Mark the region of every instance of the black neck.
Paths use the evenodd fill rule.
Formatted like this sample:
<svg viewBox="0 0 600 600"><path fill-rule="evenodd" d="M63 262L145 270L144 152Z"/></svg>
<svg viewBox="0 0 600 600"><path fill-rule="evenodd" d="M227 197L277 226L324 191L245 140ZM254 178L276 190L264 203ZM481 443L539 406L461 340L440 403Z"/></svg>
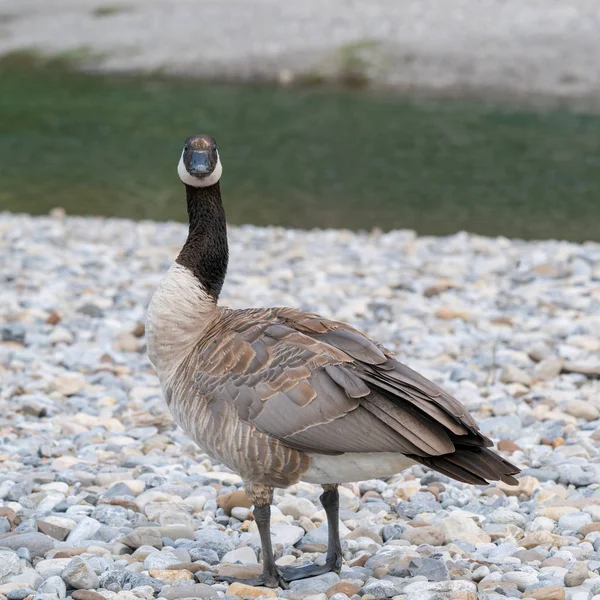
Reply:
<svg viewBox="0 0 600 600"><path fill-rule="evenodd" d="M210 187L194 187L186 185L187 205L189 220L189 234L176 262L190 270L198 279L206 290L217 301L225 278L228 262L228 247L225 215L221 199L220 186L218 182Z"/></svg>

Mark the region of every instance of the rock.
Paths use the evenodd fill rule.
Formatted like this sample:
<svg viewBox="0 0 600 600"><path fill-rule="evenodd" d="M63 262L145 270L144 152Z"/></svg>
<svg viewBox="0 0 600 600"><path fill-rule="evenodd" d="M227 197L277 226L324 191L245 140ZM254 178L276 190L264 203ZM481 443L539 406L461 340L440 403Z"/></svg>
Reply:
<svg viewBox="0 0 600 600"><path fill-rule="evenodd" d="M441 559L427 558L415 558L410 561L409 568L411 576L422 576L426 577L428 581L434 581L436 582L450 579L450 575L445 563Z"/></svg>
<svg viewBox="0 0 600 600"><path fill-rule="evenodd" d="M60 343L69 344L73 344L74 340L73 334L67 329L63 327L55 327L51 333L49 339L52 344L62 344Z"/></svg>
<svg viewBox="0 0 600 600"><path fill-rule="evenodd" d="M100 318L104 317L104 311L96 305L92 303L86 303L77 309L78 312L84 315L94 318Z"/></svg>
<svg viewBox="0 0 600 600"><path fill-rule="evenodd" d="M125 536L122 540L123 543L132 548L139 548L140 546L147 545L157 548L162 548L162 536L158 529L159 528L147 527L140 527Z"/></svg>
<svg viewBox="0 0 600 600"><path fill-rule="evenodd" d="M329 600L336 594L343 594L348 597L350 597L358 593L360 589L360 587L348 581L343 580L333 585L324 592Z"/></svg>
<svg viewBox="0 0 600 600"><path fill-rule="evenodd" d="M560 482L566 485L573 485L577 487L582 487L590 485L596 481L596 475L594 470L584 470L580 465L564 465L559 467L560 473Z"/></svg>
<svg viewBox="0 0 600 600"><path fill-rule="evenodd" d="M305 535L305 531L300 527L281 522L271 524L271 536L273 544L290 545L294 545L300 541Z"/></svg>
<svg viewBox="0 0 600 600"><path fill-rule="evenodd" d="M305 498L296 498L296 499L283 502L277 505L277 506L285 516L286 515L292 516L293 519L297 520L304 516L309 518L317 512L316 506L309 500Z"/></svg>
<svg viewBox="0 0 600 600"><path fill-rule="evenodd" d="M115 569L112 569L103 573L99 578L99 587L104 588L110 591L119 591L125 589L131 589L142 586L150 586L156 591L160 590L163 586L162 582L154 578L141 574L128 572Z"/></svg>
<svg viewBox="0 0 600 600"><path fill-rule="evenodd" d="M6 551L0 550L0 583L4 583L12 578L10 577L20 574L22 570L20 560L16 553L11 551ZM0 544L3 544L4 540L0 540Z"/></svg>
<svg viewBox="0 0 600 600"><path fill-rule="evenodd" d="M361 526L355 529L346 535L344 539L349 540L356 540L360 538L368 538L380 545L384 543L382 537L367 527Z"/></svg>
<svg viewBox="0 0 600 600"><path fill-rule="evenodd" d="M71 558L51 558L53 559L42 560L36 563L35 567L37 572L45 579L54 576L62 575L61 574L71 560Z"/></svg>
<svg viewBox="0 0 600 600"><path fill-rule="evenodd" d="M592 518L589 514L582 512L571 513L561 516L558 521L558 526L561 531L573 531L580 532L586 526L592 523Z"/></svg>
<svg viewBox="0 0 600 600"><path fill-rule="evenodd" d="M55 541L47 535L38 532L36 533L26 533L3 538L1 541L1 545L14 550L21 548L26 548L29 552L32 558L43 557L48 551L54 547Z"/></svg>
<svg viewBox="0 0 600 600"><path fill-rule="evenodd" d="M47 320L46 318L46 323L50 325L55 325L60 322L62 317L61 316L59 312L52 310L48 315Z"/></svg>
<svg viewBox="0 0 600 600"><path fill-rule="evenodd" d="M570 400L566 406L566 412L569 414L578 418L582 418L588 421L593 421L599 419L599 413L598 408L589 402L581 400Z"/></svg>
<svg viewBox="0 0 600 600"><path fill-rule="evenodd" d="M182 525L172 524L170 525L164 525L158 528L159 532L162 537L166 537L173 540L178 540L183 539L192 540L195 538L195 534L193 530L190 526Z"/></svg>
<svg viewBox="0 0 600 600"><path fill-rule="evenodd" d="M401 538L408 541L410 543L415 545L428 544L434 546L440 546L445 543L446 535L445 531L441 528L436 526L425 526L421 527L409 528L402 533Z"/></svg>
<svg viewBox="0 0 600 600"><path fill-rule="evenodd" d="M401 500L406 501L410 499L412 495L418 492L421 488L421 484L414 480L399 482L395 490L395 496Z"/></svg>
<svg viewBox="0 0 600 600"><path fill-rule="evenodd" d="M490 574L490 569L486 565L482 565L473 571L472 576L473 581L479 582Z"/></svg>
<svg viewBox="0 0 600 600"><path fill-rule="evenodd" d="M127 352L135 352L139 350L140 346L140 341L133 335L129 333L122 333L117 336L113 345L115 350Z"/></svg>
<svg viewBox="0 0 600 600"><path fill-rule="evenodd" d="M211 566L206 563L202 562L190 563L192 562L185 562L183 563L179 563L171 567L173 570L184 569L189 571L194 574L198 572L211 572L214 570Z"/></svg>
<svg viewBox="0 0 600 600"><path fill-rule="evenodd" d="M24 326L20 323L5 323L0 326L0 340L4 342L14 342L18 343L23 344L25 343L26 331Z"/></svg>
<svg viewBox="0 0 600 600"><path fill-rule="evenodd" d="M70 546L77 546L86 540L93 539L95 534L99 531L103 524L90 517L86 517L79 521L73 530L69 534L66 541Z"/></svg>
<svg viewBox="0 0 600 600"><path fill-rule="evenodd" d="M376 598L391 598L400 594L405 584L399 584L393 581L376 579L369 579L360 592L364 595Z"/></svg>
<svg viewBox="0 0 600 600"><path fill-rule="evenodd" d="M251 579L260 576L263 569L261 564L249 564L245 565L224 563L219 565L215 570L219 576L233 577L239 579Z"/></svg>
<svg viewBox="0 0 600 600"><path fill-rule="evenodd" d="M565 600L565 590L563 587L555 586L549 586L526 591L526 595L534 600Z"/></svg>
<svg viewBox="0 0 600 600"><path fill-rule="evenodd" d="M451 280L443 279L427 287L423 291L423 295L428 298L431 297L436 296L450 289L457 287Z"/></svg>
<svg viewBox="0 0 600 600"><path fill-rule="evenodd" d="M501 524L511 524L516 525L519 527L523 527L525 525L526 519L523 515L515 511L510 510L505 508L498 508L490 514L489 519L491 522Z"/></svg>
<svg viewBox="0 0 600 600"><path fill-rule="evenodd" d="M165 569L182 561L178 558L172 551L151 552L144 560L144 567L146 570L155 569Z"/></svg>
<svg viewBox="0 0 600 600"><path fill-rule="evenodd" d="M515 414L509 415L491 417L484 419L479 422L482 434L504 439L514 439L519 436L521 429L521 419Z"/></svg>
<svg viewBox="0 0 600 600"><path fill-rule="evenodd" d="M89 590L74 590L71 596L73 600L106 600L104 596L96 592Z"/></svg>
<svg viewBox="0 0 600 600"><path fill-rule="evenodd" d="M239 562L243 564L248 563L256 563L257 559L256 555L253 549L248 546L244 546L228 552L222 557L222 563L234 563Z"/></svg>
<svg viewBox="0 0 600 600"><path fill-rule="evenodd" d="M231 538L225 533L216 529L208 529L208 528L196 532L196 539L204 549L214 550L220 558L230 551L234 549L234 544Z"/></svg>
<svg viewBox="0 0 600 600"><path fill-rule="evenodd" d="M191 548L189 551L190 556L192 561L202 561L207 563L211 565L219 563L219 556L214 550L206 548Z"/></svg>
<svg viewBox="0 0 600 600"><path fill-rule="evenodd" d="M529 563L538 561L541 562L544 560L544 555L539 553L532 550L518 550L514 552L513 551L512 556L517 558L523 563Z"/></svg>
<svg viewBox="0 0 600 600"><path fill-rule="evenodd" d="M233 507L231 510L231 516L243 522L251 518L251 513L250 509L242 507Z"/></svg>
<svg viewBox="0 0 600 600"><path fill-rule="evenodd" d="M230 517L232 508L237 507L251 508L253 503L252 502L244 490L238 490L218 497L218 506L223 509Z"/></svg>
<svg viewBox="0 0 600 600"><path fill-rule="evenodd" d="M84 589L88 590L98 588L99 586L99 581L98 577L91 567L81 558L76 555L69 563L66 568L62 571L61 576L62 578L67 584L76 589Z"/></svg>
<svg viewBox="0 0 600 600"><path fill-rule="evenodd" d="M551 534L547 531L538 531L527 534L519 541L519 545L525 548L529 549L544 545L553 546L562 546L566 540L560 536Z"/></svg>
<svg viewBox="0 0 600 600"><path fill-rule="evenodd" d="M534 491L541 487L540 481L535 477L528 475L518 478L518 486L514 486L501 482L497 482L495 485L507 495L512 496L518 496L522 494L530 498Z"/></svg>
<svg viewBox="0 0 600 600"><path fill-rule="evenodd" d="M145 334L145 324L142 322L138 322L131 331L132 335L139 338L144 336Z"/></svg>
<svg viewBox="0 0 600 600"><path fill-rule="evenodd" d="M163 581L172 582L177 582L194 581L194 575L190 571L184 570L154 569L150 569L148 573L150 577Z"/></svg>
<svg viewBox="0 0 600 600"><path fill-rule="evenodd" d="M59 576L52 576L45 580L38 589L37 592L41 594L45 594L45 593L57 595L61 600L66 597L67 590L64 580Z"/></svg>
<svg viewBox="0 0 600 600"><path fill-rule="evenodd" d="M160 592L160 597L166 600L177 600L187 598L198 598L207 600L216 597L214 591L211 586L200 583L188 585L186 584L181 584L173 586L167 585L162 588Z"/></svg>
<svg viewBox="0 0 600 600"><path fill-rule="evenodd" d="M27 482L22 482L20 483L15 483L10 486L5 496L8 501L18 502L22 496L28 496L32 491L32 486Z"/></svg>
<svg viewBox="0 0 600 600"><path fill-rule="evenodd" d="M246 597L257 598L264 596L277 598L277 592L271 589L260 587L255 587L236 582L229 585L226 592L227 596L236 596L242 598L248 598Z"/></svg>
<svg viewBox="0 0 600 600"><path fill-rule="evenodd" d="M71 559L72 557L80 555L86 552L87 549L85 547L73 548L62 546L63 547L56 548L47 553L48 559ZM65 567L68 562L68 560L64 565Z"/></svg>
<svg viewBox="0 0 600 600"><path fill-rule="evenodd" d="M505 383L520 383L527 386L530 386L532 382L531 376L525 371L519 368L514 365L509 364L503 368L501 375L501 380Z"/></svg>
<svg viewBox="0 0 600 600"><path fill-rule="evenodd" d="M563 369L565 372L578 373L586 376L592 378L600 377L600 361L594 360L588 361L565 361L563 365Z"/></svg>
<svg viewBox="0 0 600 600"><path fill-rule="evenodd" d="M511 454L522 449L520 446L514 442L510 440L500 440L497 445L499 451L504 452L511 453Z"/></svg>
<svg viewBox="0 0 600 600"><path fill-rule="evenodd" d="M324 592L334 585L340 582L340 577L335 573L331 572L325 574L300 580L292 581L289 584L291 591L296 592L303 591L320 592Z"/></svg>
<svg viewBox="0 0 600 600"><path fill-rule="evenodd" d="M565 586L570 588L575 587L582 585L585 580L589 577L589 570L587 566L584 562L575 562L573 565L565 575L564 578L564 582Z"/></svg>
<svg viewBox="0 0 600 600"><path fill-rule="evenodd" d="M472 582L456 580L458 581L432 582L424 582L420 581L408 584L403 590L404 596L404 600L435 600L458 599L461 593L460 599L469 600L475 600L477 592L477 586ZM472 594L471 598L466 594Z"/></svg>
<svg viewBox="0 0 600 600"><path fill-rule="evenodd" d="M60 541L64 541L70 533L70 529L56 525L46 521L42 520L37 520L37 526L39 531L55 539Z"/></svg>
<svg viewBox="0 0 600 600"><path fill-rule="evenodd" d="M561 359L554 357L548 357L540 361L533 369L533 378L537 381L546 381L558 377L562 369L563 364Z"/></svg>
<svg viewBox="0 0 600 600"><path fill-rule="evenodd" d="M565 516L571 514L575 514L580 512L580 508L569 506L551 506L543 508L538 512L540 516L552 519L556 521Z"/></svg>
<svg viewBox="0 0 600 600"><path fill-rule="evenodd" d="M327 545L328 541L328 524L325 520L321 525L321 526L310 531L303 536L300 546L303 548L306 546L315 545ZM349 533L349 529L340 521L340 536L343 538Z"/></svg>
<svg viewBox="0 0 600 600"><path fill-rule="evenodd" d="M458 540L475 544L482 542L489 542L490 538L477 524L473 519L462 513L455 511L450 516L441 520L438 525L445 535L445 543L450 543Z"/></svg>
<svg viewBox="0 0 600 600"><path fill-rule="evenodd" d="M84 376L77 373L78 374L73 374L56 377L53 383L54 389L61 394L65 396L72 396L81 392L84 390L86 383Z"/></svg>
<svg viewBox="0 0 600 600"><path fill-rule="evenodd" d="M8 507L2 506L0 509L0 517L5 518L10 522L8 523L14 524L17 517L15 511ZM7 480L0 484L0 498L5 498L8 491L14 482L9 481L11 480ZM5 488L5 492L2 492L3 486L6 486L8 483L8 487Z"/></svg>
<svg viewBox="0 0 600 600"><path fill-rule="evenodd" d="M527 349L527 353L532 360L539 362L546 358L552 357L553 353L551 348L547 344L543 342L536 342Z"/></svg>
<svg viewBox="0 0 600 600"><path fill-rule="evenodd" d="M32 591L28 589L24 588L19 588L15 589L10 590L12 591L2 590L5 592L7 600L23 600L28 597L32 595ZM17 584L7 584L10 585L19 585Z"/></svg>
<svg viewBox="0 0 600 600"><path fill-rule="evenodd" d="M441 319L446 320L460 319L466 321L470 320L471 316L470 313L464 311L458 310L454 308L445 306L440 306L436 311L436 316Z"/></svg>
<svg viewBox="0 0 600 600"><path fill-rule="evenodd" d="M537 583L538 581L538 577L535 573L523 571L510 571L512 572L505 573L502 577L502 582L513 584L515 584L520 591L522 592L527 588Z"/></svg>

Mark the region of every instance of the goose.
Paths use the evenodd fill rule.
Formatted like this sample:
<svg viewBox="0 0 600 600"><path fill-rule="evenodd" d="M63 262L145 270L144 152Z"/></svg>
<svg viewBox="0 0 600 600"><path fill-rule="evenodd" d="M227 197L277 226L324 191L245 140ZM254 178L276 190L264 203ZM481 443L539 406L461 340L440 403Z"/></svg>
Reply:
<svg viewBox="0 0 600 600"><path fill-rule="evenodd" d="M493 480L516 486L519 469L490 449L492 442L481 434L473 417L455 398L399 361L385 347L349 325L291 307L232 310L218 303L228 264L227 228L220 187L222 167L215 140L207 135L194 135L186 139L177 170L186 192L190 232L178 256L155 291L147 311L147 351L159 377L164 398L177 423L202 450L240 475L250 500L261 543L263 570L261 576L242 580L246 584L274 587L299 579L342 569L342 554L339 532L339 484L390 476L419 463L459 481L483 486ZM270 534L270 517L274 488L285 488L300 481L323 485L321 500L328 523L328 547L324 564L279 567L275 564ZM241 581L232 577L219 577L226 581Z"/></svg>

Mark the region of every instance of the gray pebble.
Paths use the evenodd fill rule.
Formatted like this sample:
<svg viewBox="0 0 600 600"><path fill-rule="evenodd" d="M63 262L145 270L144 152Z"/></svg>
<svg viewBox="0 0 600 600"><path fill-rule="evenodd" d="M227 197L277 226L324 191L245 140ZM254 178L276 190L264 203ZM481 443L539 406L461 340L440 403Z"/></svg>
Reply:
<svg viewBox="0 0 600 600"><path fill-rule="evenodd" d="M55 541L51 538L41 533L25 533L2 539L2 545L15 550L22 548L26 548L32 558L44 556L46 552L55 546Z"/></svg>
<svg viewBox="0 0 600 600"><path fill-rule="evenodd" d="M582 584L588 578L589 570L587 566L584 562L575 562L564 577L564 582L565 586L571 588L576 587Z"/></svg>
<svg viewBox="0 0 600 600"><path fill-rule="evenodd" d="M340 577L335 573L328 573L318 576L290 582L290 589L294 592L304 591L319 592L323 592L340 581Z"/></svg>
<svg viewBox="0 0 600 600"><path fill-rule="evenodd" d="M99 585L99 581L98 577L92 568L81 558L76 555L69 563L66 568L62 571L61 576L64 581L70 586L76 589L96 589Z"/></svg>
<svg viewBox="0 0 600 600"><path fill-rule="evenodd" d="M66 597L67 588L63 579L59 576L52 576L45 580L38 589L38 593L42 594L47 593L51 594L55 594L61 599Z"/></svg>
<svg viewBox="0 0 600 600"><path fill-rule="evenodd" d="M9 520L4 517L0 517L0 535L1 535L10 531L11 530L11 526Z"/></svg>
<svg viewBox="0 0 600 600"><path fill-rule="evenodd" d="M418 558L416 559L412 559L409 565L409 571L411 576L422 576L426 577L428 581L443 581L451 578L450 577L448 569L443 561L439 559L427 558Z"/></svg>
<svg viewBox="0 0 600 600"><path fill-rule="evenodd" d="M230 227L232 263L222 302L236 306L276 303L300 306L355 325L400 354L400 358L462 400L493 441L513 439L521 449L508 448L508 458L524 468L519 494L504 486L470 487L417 464L401 474L340 487L340 515L345 565L338 578L367 585L361 593L403 595L406 600L430 600L474 591L473 582L496 577L496 590L486 589L485 596L516 597L537 585L562 585L577 578L574 560L600 571L600 532L580 533L600 516L594 504L556 520L538 515L548 505L544 490L558 483L557 494L566 505L596 498L600 467L598 420L589 406L598 395L598 380L580 368L598 356L600 331L597 321L599 245L493 239L463 233L442 238L416 236L413 232L362 233ZM158 379L145 354L143 321L149 297L185 236L184 224L97 219L17 216L1 213L0 218L0 254L9 256L0 322L17 324L15 341L0 341L5 434L0 440L0 454L11 456L9 470L0 476L0 500L13 509L0 514L0 536L15 528L17 534L0 540L13 553L0 566L10 571L0 583L46 594L57 575L83 560L86 575L111 592L135 589L140 600L149 600L162 588L181 594L177 581L171 585L143 574L147 569L197 561L195 578L223 594L228 586L213 580L222 559L255 562L260 549L254 523L245 531L250 509L238 505L225 510L224 495L242 489L241 479L202 452L173 423L165 409ZM320 562L328 540L318 485L303 484L276 492L273 513L272 533L277 559ZM319 600L338 575L293 584L314 587L283 592L294 600L307 595ZM567 598L595 591L593 578L568 589ZM46 558L53 551L67 552L76 545L91 549L75 558ZM556 556L565 560L570 571L557 567L541 570L540 561ZM539 535L541 545L526 549L521 544ZM28 286L15 288L26 264ZM428 527L412 527L407 520L427 520ZM518 591L508 584L517 576ZM198 598L209 590L197 587ZM451 316L456 308L465 318Z"/></svg>
<svg viewBox="0 0 600 600"><path fill-rule="evenodd" d="M6 596L7 600L23 600L30 595L34 594L35 592L29 589L13 589L15 590L7 591Z"/></svg>
<svg viewBox="0 0 600 600"><path fill-rule="evenodd" d="M26 332L25 328L22 324L18 323L6 323L0 326L0 339L4 342L13 342L24 343L25 341Z"/></svg>
<svg viewBox="0 0 600 600"><path fill-rule="evenodd" d="M166 600L177 600L185 598L194 598L209 599L215 597L215 593L212 587L201 583L190 585L172 585L164 586L160 591L160 597Z"/></svg>
<svg viewBox="0 0 600 600"><path fill-rule="evenodd" d="M190 548L189 551L190 557L192 561L202 561L212 565L213 564L218 564L219 560L219 556L216 551L209 548L197 547L195 548Z"/></svg>

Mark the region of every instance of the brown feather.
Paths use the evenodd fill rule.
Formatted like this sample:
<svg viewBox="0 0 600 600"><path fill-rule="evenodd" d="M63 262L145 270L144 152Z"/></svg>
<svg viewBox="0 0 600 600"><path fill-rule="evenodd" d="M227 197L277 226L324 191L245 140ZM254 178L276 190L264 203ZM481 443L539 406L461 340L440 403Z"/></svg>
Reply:
<svg viewBox="0 0 600 600"><path fill-rule="evenodd" d="M274 308L224 312L198 348L195 362L197 391L211 398L210 404L230 405L223 413L232 427L244 429L243 439L239 440L241 457L228 456L228 466L242 472L262 473L262 481L281 479L282 466L298 452L334 454L344 452L399 452L462 481L479 484L492 479L511 480L518 469L486 448L491 442L480 434L473 418L458 401L434 384L392 358L389 352L351 327L293 309ZM251 458L254 451L260 452L262 464ZM270 452L273 459L265 461ZM297 464L307 465L298 459Z"/></svg>

